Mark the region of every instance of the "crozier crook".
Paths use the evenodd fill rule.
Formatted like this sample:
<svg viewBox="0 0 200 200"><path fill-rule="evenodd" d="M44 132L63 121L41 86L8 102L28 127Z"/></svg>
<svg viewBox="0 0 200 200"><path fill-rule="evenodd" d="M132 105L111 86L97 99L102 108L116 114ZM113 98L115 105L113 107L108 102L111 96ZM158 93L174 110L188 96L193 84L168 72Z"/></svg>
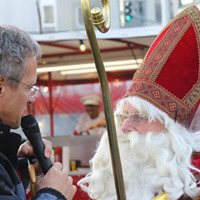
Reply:
<svg viewBox="0 0 200 200"><path fill-rule="evenodd" d="M115 182L115 186L118 200L126 200L126 197L124 187L124 183L123 179L121 163L120 159L118 146L114 119L111 99L106 74L101 56L96 37L93 26L94 24L100 32L104 33L108 31L110 26L110 13L109 0L101 0L102 6L102 12L100 8L93 8L91 11L90 7L89 0L81 0L81 3L85 27L91 48L95 63L100 83L101 86L103 103L105 115L107 125L107 129L109 141L111 157L114 177Z"/></svg>

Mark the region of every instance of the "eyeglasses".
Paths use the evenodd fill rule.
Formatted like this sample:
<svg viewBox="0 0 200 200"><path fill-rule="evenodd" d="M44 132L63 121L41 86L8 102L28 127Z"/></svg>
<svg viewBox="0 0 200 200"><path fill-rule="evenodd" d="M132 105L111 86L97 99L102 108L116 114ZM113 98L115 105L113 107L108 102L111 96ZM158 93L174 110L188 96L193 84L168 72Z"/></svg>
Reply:
<svg viewBox="0 0 200 200"><path fill-rule="evenodd" d="M28 95L29 97L34 98L35 98L39 90L39 87L35 86L31 86L27 84L25 84L25 83L15 79L11 78L6 78L14 81L15 81L24 85L29 88L30 88Z"/></svg>
<svg viewBox="0 0 200 200"><path fill-rule="evenodd" d="M116 115L118 120L119 123L120 121L121 125L122 125L126 119L130 118L131 122L135 124L144 124L148 122L148 117L146 115L138 113L134 113L130 115L126 114L120 114Z"/></svg>

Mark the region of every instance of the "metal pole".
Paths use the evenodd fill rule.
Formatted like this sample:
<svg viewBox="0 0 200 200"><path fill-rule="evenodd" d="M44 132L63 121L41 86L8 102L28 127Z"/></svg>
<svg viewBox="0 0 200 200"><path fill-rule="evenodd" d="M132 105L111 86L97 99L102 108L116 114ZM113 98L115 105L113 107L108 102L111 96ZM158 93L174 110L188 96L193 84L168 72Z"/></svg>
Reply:
<svg viewBox="0 0 200 200"><path fill-rule="evenodd" d="M54 135L54 126L53 111L53 105L52 90L52 81L51 72L49 72L48 75L49 79L48 83L49 91L49 107L50 121L50 125L51 137L55 136Z"/></svg>

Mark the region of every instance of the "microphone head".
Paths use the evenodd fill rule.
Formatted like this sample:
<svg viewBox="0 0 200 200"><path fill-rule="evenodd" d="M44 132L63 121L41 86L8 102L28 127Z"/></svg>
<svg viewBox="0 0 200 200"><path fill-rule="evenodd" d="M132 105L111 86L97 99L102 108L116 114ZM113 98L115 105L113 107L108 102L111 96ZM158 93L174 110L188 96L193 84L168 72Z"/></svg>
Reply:
<svg viewBox="0 0 200 200"><path fill-rule="evenodd" d="M21 121L21 125L22 129L34 124L38 122L36 121L35 117L31 114L29 114L27 115L23 117L22 117Z"/></svg>
<svg viewBox="0 0 200 200"><path fill-rule="evenodd" d="M21 126L24 133L28 138L32 135L39 133L40 133L40 130L37 122L34 116L30 114L28 115L27 115L23 117L22 116L21 122Z"/></svg>

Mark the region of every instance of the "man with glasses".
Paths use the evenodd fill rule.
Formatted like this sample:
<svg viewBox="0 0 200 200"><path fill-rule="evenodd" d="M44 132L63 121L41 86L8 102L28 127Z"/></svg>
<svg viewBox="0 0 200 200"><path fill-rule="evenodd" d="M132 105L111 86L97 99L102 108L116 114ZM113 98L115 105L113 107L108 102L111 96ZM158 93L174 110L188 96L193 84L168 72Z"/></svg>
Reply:
<svg viewBox="0 0 200 200"><path fill-rule="evenodd" d="M0 199L5 200L26 200L26 195L20 179L15 170L19 167L18 162L18 158L24 156L32 156L34 153L29 141L22 144L22 140L20 135L10 132L11 128L14 129L19 128L21 124L21 119L25 112L27 105L34 102L36 93L38 92L38 87L35 86L37 78L36 67L37 69L37 59L41 54L40 48L37 42L32 39L27 33L13 26L1 26L0 29ZM36 186L37 195L32 199L43 200L57 200L55 199L71 200L76 192L76 187L72 185L72 178L68 176L67 171L63 169L61 163L55 162L49 170L47 174L37 179ZM53 155L52 144L48 141L43 139L45 147L44 154L45 158L49 158Z"/></svg>
<svg viewBox="0 0 200 200"><path fill-rule="evenodd" d="M200 57L200 28L199 24L200 14L199 10L194 6L188 8L175 17L164 29L159 35L148 51L143 63L138 69L134 75L131 86L122 100L118 102L115 113L115 117L118 140L127 200L152 200L164 192L167 198L160 198L165 200L190 199L199 199L200 193L200 189L198 185L200 178L200 156L194 152L200 152L200 130L193 131L192 125L195 124L195 114L200 103L200 67L199 63ZM100 143L94 156L91 161L91 173L79 182L79 185L93 198L97 200L117 200L116 195L108 142L107 134L103 134Z"/></svg>

